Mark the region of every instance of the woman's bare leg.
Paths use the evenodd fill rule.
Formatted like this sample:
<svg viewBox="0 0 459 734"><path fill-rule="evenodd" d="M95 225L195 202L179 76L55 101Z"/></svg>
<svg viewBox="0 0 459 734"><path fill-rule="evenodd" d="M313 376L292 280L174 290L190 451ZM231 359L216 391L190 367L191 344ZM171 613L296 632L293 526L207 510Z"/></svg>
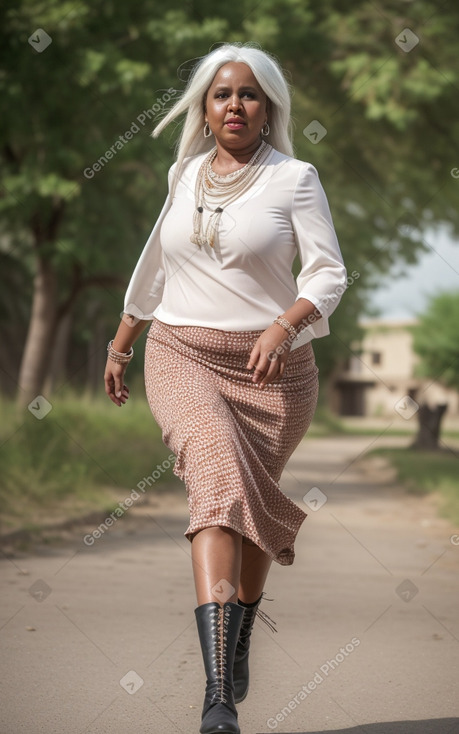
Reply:
<svg viewBox="0 0 459 734"><path fill-rule="evenodd" d="M243 542L240 580L238 592L238 596L239 600L247 604L257 601L261 595L265 585L266 580L272 561L270 557L255 544L251 543Z"/></svg>
<svg viewBox="0 0 459 734"><path fill-rule="evenodd" d="M198 605L217 601L222 605L227 602L237 602L241 570L242 544L242 536L231 528L220 526L215 526L198 531L192 540L192 564Z"/></svg>

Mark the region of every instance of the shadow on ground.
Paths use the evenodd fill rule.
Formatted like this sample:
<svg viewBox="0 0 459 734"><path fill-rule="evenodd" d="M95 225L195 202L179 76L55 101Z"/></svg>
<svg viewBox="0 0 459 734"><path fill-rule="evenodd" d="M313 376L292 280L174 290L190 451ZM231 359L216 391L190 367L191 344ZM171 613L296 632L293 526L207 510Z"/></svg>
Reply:
<svg viewBox="0 0 459 734"><path fill-rule="evenodd" d="M297 732L294 734L459 734L459 718L443 718L441 719L425 719L417 721L393 721L389 722L373 723L342 729ZM275 731L274 727L270 732Z"/></svg>

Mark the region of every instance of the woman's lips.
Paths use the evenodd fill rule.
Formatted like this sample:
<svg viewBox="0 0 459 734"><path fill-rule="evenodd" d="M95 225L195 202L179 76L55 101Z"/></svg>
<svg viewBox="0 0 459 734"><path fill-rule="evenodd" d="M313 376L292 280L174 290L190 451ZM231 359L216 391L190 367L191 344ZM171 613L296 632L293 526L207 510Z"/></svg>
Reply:
<svg viewBox="0 0 459 734"><path fill-rule="evenodd" d="M230 122L232 121L226 123L226 125L231 129L239 129L243 127L244 127L245 123L241 122Z"/></svg>

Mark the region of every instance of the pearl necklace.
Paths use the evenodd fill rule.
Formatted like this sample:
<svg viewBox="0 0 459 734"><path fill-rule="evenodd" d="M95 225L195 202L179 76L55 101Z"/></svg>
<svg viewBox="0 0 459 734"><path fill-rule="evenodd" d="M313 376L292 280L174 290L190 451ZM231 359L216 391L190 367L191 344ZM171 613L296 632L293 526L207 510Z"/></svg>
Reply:
<svg viewBox="0 0 459 734"><path fill-rule="evenodd" d="M195 187L195 211L193 217L193 232L190 237L190 241L199 246L208 245L213 248L216 233L223 209L244 193L263 170L262 165L266 160L272 149L271 145L262 140L260 145L251 158L243 167L227 175L220 175L212 170L212 163L215 159L217 154L217 147L213 148L203 161L197 175ZM203 230L203 217L204 205L209 197L222 201L211 214L204 235Z"/></svg>

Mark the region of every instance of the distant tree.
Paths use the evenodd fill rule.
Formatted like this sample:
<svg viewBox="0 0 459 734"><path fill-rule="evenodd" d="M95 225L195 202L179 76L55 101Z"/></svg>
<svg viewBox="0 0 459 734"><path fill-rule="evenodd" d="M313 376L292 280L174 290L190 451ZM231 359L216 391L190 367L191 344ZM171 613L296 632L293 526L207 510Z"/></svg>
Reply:
<svg viewBox="0 0 459 734"><path fill-rule="evenodd" d="M417 369L417 374L434 380L448 387L459 391L459 291L444 292L430 299L429 303L425 311L419 318L419 322L413 329L413 347L421 360ZM416 447L434 449L438 447L438 442L442 417L446 411L447 405L430 406L425 404L420 406L419 415L419 432L415 442Z"/></svg>

